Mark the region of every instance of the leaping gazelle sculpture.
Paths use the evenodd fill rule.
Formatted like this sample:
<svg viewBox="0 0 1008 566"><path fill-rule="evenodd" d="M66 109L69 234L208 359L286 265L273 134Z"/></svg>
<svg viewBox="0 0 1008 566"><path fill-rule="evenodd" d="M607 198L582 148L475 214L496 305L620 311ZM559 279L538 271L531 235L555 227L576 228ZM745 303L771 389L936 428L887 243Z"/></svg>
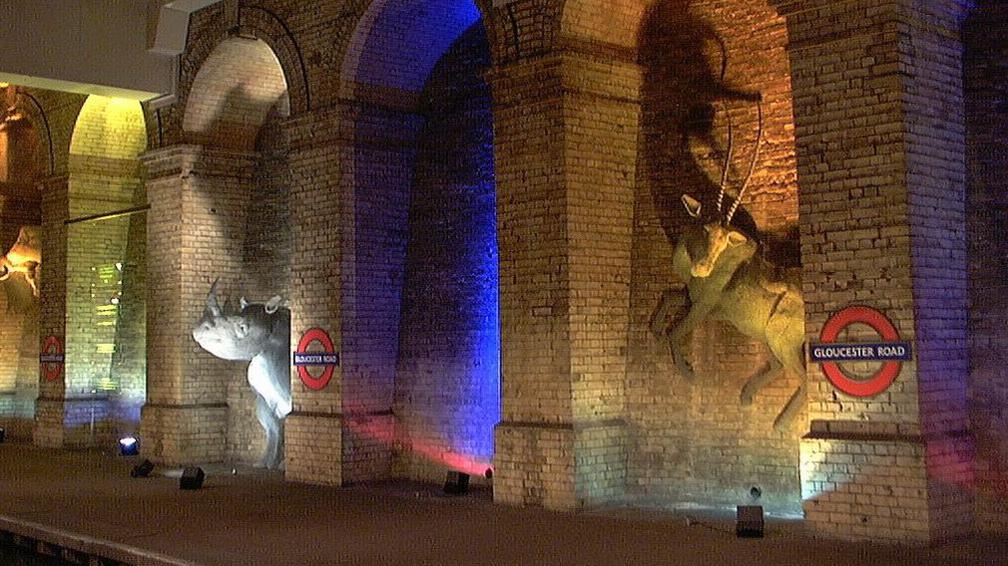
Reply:
<svg viewBox="0 0 1008 566"><path fill-rule="evenodd" d="M748 172L729 211L723 211L732 155L732 127L730 117L728 123L728 145L716 205L716 214L706 222L702 214L702 204L689 195L682 195L682 202L693 221L682 233L673 252L673 270L686 285L686 305L671 324L667 323L670 308L676 302L672 293L665 293L652 318L651 331L668 339L672 356L680 373L690 379L695 375L686 358L687 340L698 324L707 319L720 320L733 326L744 335L767 344L773 356L767 368L749 378L741 393L742 405L751 404L755 395L761 388L787 371L801 378L801 384L774 421L774 428L781 432L797 415L805 402L804 329L804 309L799 270L783 270L761 257L759 243L732 226L731 222L747 189L757 162L763 137L763 118L761 102L757 102L759 129Z"/></svg>

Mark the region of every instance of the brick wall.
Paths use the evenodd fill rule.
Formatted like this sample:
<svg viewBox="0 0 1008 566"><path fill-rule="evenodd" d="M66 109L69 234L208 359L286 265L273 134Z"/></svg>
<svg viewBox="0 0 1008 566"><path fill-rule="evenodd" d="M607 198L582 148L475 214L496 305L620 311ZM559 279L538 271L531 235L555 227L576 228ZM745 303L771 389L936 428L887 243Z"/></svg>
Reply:
<svg viewBox="0 0 1008 566"><path fill-rule="evenodd" d="M639 177L636 190L631 295L631 330L628 353L627 404L634 428L628 481L634 495L647 499L733 504L748 501L751 486L761 487L762 503L778 510L796 511L799 492L797 441L807 428L802 414L781 433L772 424L804 377L787 374L758 391L751 405L743 406L739 396L748 379L762 369L771 355L765 345L745 337L725 322L711 320L697 327L686 350L696 376L692 381L676 371L665 333L675 325L687 292L672 270L672 253L682 231L697 221L687 215L680 199L686 193L702 201L707 222L716 217L716 202L728 145L728 119L733 125L733 151L725 207L737 193L749 169L759 129L756 104L746 97L763 94L764 137L752 179L734 223L761 231L768 259L782 266L797 266L798 194L786 25L765 2L708 1L689 3L659 3L642 14L638 61L643 69L641 146L638 156ZM658 306L669 298L672 302L662 311Z"/></svg>
<svg viewBox="0 0 1008 566"><path fill-rule="evenodd" d="M884 393L868 398L850 397L835 390L815 364L809 373L811 433L802 443L802 477L805 517L815 528L847 538L877 538L922 542L951 538L970 528L969 475L970 439L963 429L965 369L963 350L965 269L962 233L962 127L956 107L960 85L954 2L912 7L893 4L847 3L793 11L787 7L796 114L807 337L813 341L829 314L848 304L867 304L886 312L904 339L916 342L915 361L903 364L901 375Z"/></svg>
<svg viewBox="0 0 1008 566"><path fill-rule="evenodd" d="M266 443L264 433L255 416L255 394L247 384L247 362L225 362L202 350L189 336L192 328L200 316L212 281L220 278L220 290L236 304L241 295L253 301L289 295L289 266L292 242L287 198L289 178L283 122L291 110L283 73L275 54L265 42L244 37L232 37L213 45L199 65L187 66L185 80L190 88L169 116L181 115L181 133L170 133L171 137L187 142L149 155L151 208L181 210L189 228L179 233L172 218L152 220L148 230L152 261L169 261L167 265L152 266L150 275L177 268L181 273L164 273L166 288L148 296L159 303L150 310L152 341L171 342L170 350L154 344L148 355L152 364L175 357L167 372L158 370L151 375L150 426L147 432L161 438L179 433L184 440L173 439L170 446L183 446L182 453L171 453L166 442L158 439L154 453L171 461L220 460L258 462ZM200 407L196 422L175 425L153 413L159 410L179 410L192 403ZM156 426L176 427L177 431L156 431Z"/></svg>
<svg viewBox="0 0 1008 566"><path fill-rule="evenodd" d="M971 426L976 439L976 524L979 529L1002 533L1008 531L1008 402L1008 347L1003 330L1008 321L1008 255L1003 252L1005 229L1008 224L1008 186L1005 173L1008 167L1008 104L1008 9L996 3L987 3L965 22L963 33L965 52L964 68L967 150L967 218L970 288L969 294L970 402Z"/></svg>
<svg viewBox="0 0 1008 566"><path fill-rule="evenodd" d="M245 364L223 361L202 350L190 337L192 327L202 314L211 283L219 277L221 295L237 295L241 289L243 269L242 256L251 183L256 161L255 155L190 146L176 146L144 155L148 171L147 190L151 208L148 218L148 397L142 430L152 454L167 462L223 461L228 455L228 426L227 395L230 382L244 379Z"/></svg>
<svg viewBox="0 0 1008 566"><path fill-rule="evenodd" d="M956 2L719 0L673 1L524 0L479 13L466 2L264 1L253 5L222 1L194 15L177 104L150 114L149 181L150 401L144 411L145 439L166 460L250 459L262 446L242 365L214 361L187 337L214 276L235 295L291 295L292 341L313 326L328 330L344 360L327 389L313 392L293 381L295 411L287 421L287 478L334 485L395 475L439 480L442 465L470 449L443 448L484 435L496 416L476 404L470 375L483 358L458 352L481 339L468 301L488 254L469 238L488 226L495 199L499 250L502 422L494 431L495 498L504 502L565 508L625 501L737 503L757 484L770 508L803 510L815 531L841 537L925 542L968 530L971 446L966 427L966 374L972 378L971 421L978 439L976 510L986 529L1004 530L1002 377L998 359L1002 262L986 245L1003 231L997 151L1002 70L996 9L976 21L965 65L967 130L963 131ZM696 380L678 376L663 338L650 329L664 293L683 294L670 269L671 251L686 220L678 199L686 191L713 206L729 114L735 126L734 187L745 172L755 136L752 91L763 92L766 139L739 223L763 231L768 259L796 266L799 223L808 340L815 340L827 316L851 302L885 310L918 354L886 393L866 400L844 396L810 366L808 410L780 434L770 426L801 379L789 375L760 390L751 406L740 405L740 389L769 353L722 323L703 324L689 344ZM47 189L47 259L59 274L68 261L60 224L65 217L70 133L79 102L39 92L53 122L54 177ZM489 172L468 160L488 148L476 125L489 121L473 62L462 45L441 59L468 19L488 15L495 195L462 189ZM43 386L36 439L45 445L64 443L63 418L93 408L66 400L62 382ZM48 278L42 332L63 332L63 279ZM963 135L969 138L969 207L964 193ZM876 367L863 363L847 369L865 376ZM460 418L469 409L485 413L477 422ZM968 210L970 249L962 224ZM721 82L722 43L728 66ZM872 336L858 328L848 338Z"/></svg>
<svg viewBox="0 0 1008 566"><path fill-rule="evenodd" d="M491 464L493 453L493 429L500 417L496 218L493 170L493 139L489 89L480 75L489 65L489 48L482 25L476 25L463 34L443 56L424 88L420 109L425 121L418 142L418 155L412 179L401 318L398 333L399 346L394 410L401 432L405 476L441 481L447 468L460 468L469 473L482 474Z"/></svg>
<svg viewBox="0 0 1008 566"><path fill-rule="evenodd" d="M75 443L110 445L122 433L135 432L145 388L143 333L120 334L120 310L124 306L123 283L131 218L120 217L72 224L67 227L67 242L66 395L80 405L80 409L67 413L64 427L76 429ZM139 103L92 96L85 102L77 119L70 145L69 170L69 215L73 219L127 209L143 201L137 156L146 146L146 137L142 111ZM133 352L135 367L133 372L113 371L113 360L124 352ZM143 238L147 235L134 229L132 239ZM140 297L135 293L129 297L131 308Z"/></svg>
<svg viewBox="0 0 1008 566"><path fill-rule="evenodd" d="M345 195L351 192L351 152L346 147L350 108L342 106L336 110L292 117L285 127L290 145L289 162L291 175L290 200L293 242L291 301L292 322L291 337L293 349L305 331L316 327L324 329L332 340L337 351L342 351L342 282L344 241L349 235L336 228L352 217L351 208L345 206ZM292 379L292 398L294 409L285 422L286 477L291 480L333 485L342 485L343 418L341 412L342 382L342 367L336 367L330 384L321 391L310 390L297 378ZM311 245L296 245L300 242L311 242Z"/></svg>

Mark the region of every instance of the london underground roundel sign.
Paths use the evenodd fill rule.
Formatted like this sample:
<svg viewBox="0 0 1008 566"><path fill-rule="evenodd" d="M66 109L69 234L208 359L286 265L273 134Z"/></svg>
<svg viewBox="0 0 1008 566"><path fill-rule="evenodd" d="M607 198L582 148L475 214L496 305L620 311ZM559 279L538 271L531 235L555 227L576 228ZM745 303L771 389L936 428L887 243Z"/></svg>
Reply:
<svg viewBox="0 0 1008 566"><path fill-rule="evenodd" d="M333 343L327 332L320 328L312 328L303 334L294 353L294 364L300 379L305 386L312 390L321 390L327 386L333 375L335 367L339 365L339 354L335 352ZM313 367L323 369L317 376L308 370ZM322 349L309 350L316 342Z"/></svg>
<svg viewBox="0 0 1008 566"><path fill-rule="evenodd" d="M40 351L40 368L42 376L46 381L52 382L58 380L62 372L65 361L65 356L62 343L59 337L51 336L45 338L42 343Z"/></svg>
<svg viewBox="0 0 1008 566"><path fill-rule="evenodd" d="M812 345L810 351L812 362L821 363L824 374L835 387L842 392L855 397L870 397L884 392L901 372L902 362L912 360L911 344L901 340L897 330L890 320L880 311L864 306L850 306L832 315L827 321L820 334L820 342ZM873 329L881 338L879 342L863 343L844 343L836 341L843 330L856 323L864 324ZM879 369L866 379L856 379L849 376L839 367L841 362L881 362Z"/></svg>

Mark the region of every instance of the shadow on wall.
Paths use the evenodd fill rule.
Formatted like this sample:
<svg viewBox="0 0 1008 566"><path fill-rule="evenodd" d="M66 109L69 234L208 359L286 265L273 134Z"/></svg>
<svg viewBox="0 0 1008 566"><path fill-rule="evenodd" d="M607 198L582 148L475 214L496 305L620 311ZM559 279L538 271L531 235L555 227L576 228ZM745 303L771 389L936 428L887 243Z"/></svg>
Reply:
<svg viewBox="0 0 1008 566"><path fill-rule="evenodd" d="M689 13L690 0L670 0L653 5L645 16L640 39L640 62L644 69L644 84L642 100L645 174L662 228L670 242L676 243L683 226L693 221L686 215L680 200L683 194L690 194L703 203L706 210L715 211L722 167L727 151L724 134L717 135L715 121L720 113L723 123L725 104L758 100L759 93L739 90L724 82L728 57L725 43L711 25ZM748 235L757 235L755 221L741 206L732 223ZM729 172L731 178L738 179L741 173L733 166ZM732 202L728 194L725 204Z"/></svg>
<svg viewBox="0 0 1008 566"><path fill-rule="evenodd" d="M639 61L643 74L631 293L632 324L628 358L627 405L633 428L628 458L628 494L665 501L722 504L747 501L751 486L761 487L763 505L779 511L800 512L797 440L800 426L785 426L785 431L774 430L775 422L800 383L800 377L784 373L770 380L773 357L761 339L751 338L719 320L717 310L696 326L680 324L694 302L673 269L673 253L684 231L724 218L716 206L728 162L724 211L728 211L748 174L760 132L757 100L763 100L763 143L755 161L753 181L732 220L733 228L764 245L756 252L780 268L801 263L797 235L785 245L768 241L761 228L783 232L794 219L796 187L793 182L793 140L788 134L791 117L784 23L765 3L742 0L711 2L660 0L645 12L639 32ZM670 352L669 332L686 328L681 347L697 376L689 381ZM688 193L701 203L699 220L691 218L681 198ZM783 292L784 286L764 268L769 290ZM728 138L729 115L733 131L730 161Z"/></svg>
<svg viewBox="0 0 1008 566"><path fill-rule="evenodd" d="M642 95L644 156L642 173L651 190L651 196L663 230L670 243L675 244L683 227L693 222L686 214L681 202L681 196L688 193L703 203L704 223L713 219L728 150L727 117L731 115L734 131L731 163L727 172L727 193L724 200L724 210L729 208L747 172L747 166L756 144L755 108L761 93L732 85L727 77L730 56L726 43L711 24L695 15L691 0L666 0L651 7L645 15L640 34L640 63L644 69L644 86ZM745 205L745 197L732 221L733 226L764 244L761 251L765 258L779 267L797 267L801 264L798 225L794 224L784 234L770 234L760 231Z"/></svg>

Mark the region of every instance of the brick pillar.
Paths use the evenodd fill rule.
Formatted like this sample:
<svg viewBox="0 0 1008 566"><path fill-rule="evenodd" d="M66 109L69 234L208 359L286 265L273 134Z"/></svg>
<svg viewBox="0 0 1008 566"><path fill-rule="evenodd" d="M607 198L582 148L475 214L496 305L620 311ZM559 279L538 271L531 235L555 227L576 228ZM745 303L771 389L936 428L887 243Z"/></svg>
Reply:
<svg viewBox="0 0 1008 566"><path fill-rule="evenodd" d="M343 188L340 183L340 164L349 163L352 156L339 142L341 116L336 112L323 114L316 112L292 118L287 124L289 146L288 163L291 172L290 203L294 257L292 262L291 297L291 351L295 350L300 337L310 328L321 328L328 333L337 352L342 350L340 284L344 207ZM285 473L288 480L327 485L343 484L342 457L343 418L341 404L342 367L336 367L328 385L320 390L311 390L304 386L295 372L291 376L293 411L285 420Z"/></svg>
<svg viewBox="0 0 1008 566"><path fill-rule="evenodd" d="M397 425L392 411L409 201L409 193L419 120L409 112L354 103L294 118L288 124L291 174L291 211L295 250L292 292L292 350L306 330L317 327L327 331L342 359L329 384L322 390L310 390L295 374L291 377L294 411L286 420L287 478L297 481L334 485L390 477Z"/></svg>
<svg viewBox="0 0 1008 566"><path fill-rule="evenodd" d="M625 488L624 402L623 391L629 312L630 259L641 73L631 62L609 62L572 53L552 56L495 69L489 76L494 95L495 153L497 172L498 236L500 247L500 303L502 362L502 421L496 430L494 500L516 504L537 504L560 509L616 500Z"/></svg>
<svg viewBox="0 0 1008 566"><path fill-rule="evenodd" d="M211 283L219 277L221 290L239 291L242 280L242 249L253 176L258 155L187 145L177 145L149 152L141 158L148 171L146 185L151 208L148 214L147 340L148 372L147 401L141 415L141 448L151 458L169 464L222 461L227 456L227 384L236 374L246 372L246 365L223 361L202 350L191 338L192 328L201 315Z"/></svg>
<svg viewBox="0 0 1008 566"><path fill-rule="evenodd" d="M69 217L69 176L62 175L46 179L42 184L42 264L40 288L41 303L40 320L40 339L52 336L57 338L65 351L66 338L67 290L67 227L65 222ZM60 448L73 443L73 436L64 429L64 421L68 413L72 413L76 404L66 386L66 372L61 370L58 379L50 381L39 374L39 396L36 402L36 422L33 436L35 445L51 448Z"/></svg>
<svg viewBox="0 0 1008 566"><path fill-rule="evenodd" d="M970 493L972 446L966 423L966 269L964 227L964 157L961 49L958 32L959 6L953 1L913 3L853 1L841 3L811 0L778 4L788 20L796 125L807 338L815 342L829 314L854 303L882 309L914 348L914 356L888 390L871 398L854 398L835 389L815 363L808 371L811 430L801 443L802 487L806 518L815 531L837 537L927 543L959 535L971 529Z"/></svg>

